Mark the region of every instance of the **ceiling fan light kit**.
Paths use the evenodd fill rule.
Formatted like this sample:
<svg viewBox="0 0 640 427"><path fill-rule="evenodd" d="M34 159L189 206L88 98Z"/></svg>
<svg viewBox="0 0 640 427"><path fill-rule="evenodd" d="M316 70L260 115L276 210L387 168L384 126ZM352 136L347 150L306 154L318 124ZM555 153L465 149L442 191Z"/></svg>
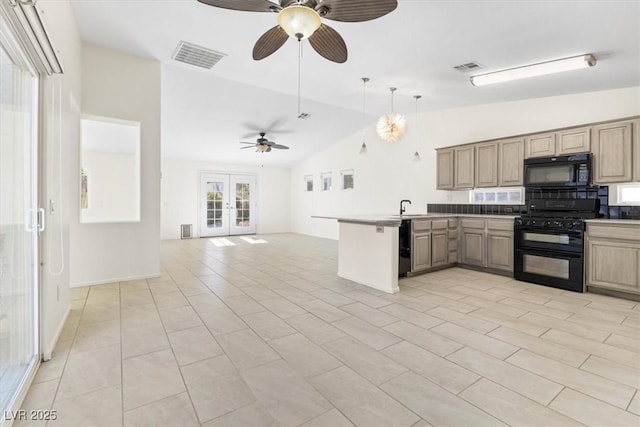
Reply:
<svg viewBox="0 0 640 427"><path fill-rule="evenodd" d="M586 54L578 56L560 59L503 70L478 75L470 77L470 81L473 86L481 86L521 79L546 75L585 68L594 67L597 63L596 58L591 54Z"/></svg>
<svg viewBox="0 0 640 427"><path fill-rule="evenodd" d="M298 40L298 41L309 38L321 25L321 19L317 12L309 7L298 4L294 4L281 10L278 15L278 24L289 36Z"/></svg>
<svg viewBox="0 0 640 427"><path fill-rule="evenodd" d="M397 89L394 87L390 88L391 94L391 113L380 117L377 123L376 130L378 135L384 142L395 143L401 140L404 136L406 132L406 118L403 116L394 112L394 103L393 105L394 94Z"/></svg>

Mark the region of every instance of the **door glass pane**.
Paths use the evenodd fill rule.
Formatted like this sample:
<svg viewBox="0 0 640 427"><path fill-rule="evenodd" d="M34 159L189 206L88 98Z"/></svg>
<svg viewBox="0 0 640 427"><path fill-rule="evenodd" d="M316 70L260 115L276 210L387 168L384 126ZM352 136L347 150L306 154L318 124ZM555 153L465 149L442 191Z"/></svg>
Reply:
<svg viewBox="0 0 640 427"><path fill-rule="evenodd" d="M25 68L17 65L7 46L0 44L0 414L5 414L11 408L24 380L37 361L37 303L35 265L36 243L36 234L34 230L36 170L34 164L35 143L37 79ZM5 30L5 25L0 16L0 31Z"/></svg>
<svg viewBox="0 0 640 427"><path fill-rule="evenodd" d="M244 228L250 227L250 215L249 217L250 209L250 184L246 183L236 183L236 226Z"/></svg>
<svg viewBox="0 0 640 427"><path fill-rule="evenodd" d="M523 271L529 273L564 279L569 279L569 269L570 261L565 259L557 258L544 257L532 255L524 255L524 260Z"/></svg>
<svg viewBox="0 0 640 427"><path fill-rule="evenodd" d="M209 219L213 218L217 219L222 217L223 202L224 184L223 182L207 182L207 218ZM222 221L211 221L207 220L207 228L222 228Z"/></svg>

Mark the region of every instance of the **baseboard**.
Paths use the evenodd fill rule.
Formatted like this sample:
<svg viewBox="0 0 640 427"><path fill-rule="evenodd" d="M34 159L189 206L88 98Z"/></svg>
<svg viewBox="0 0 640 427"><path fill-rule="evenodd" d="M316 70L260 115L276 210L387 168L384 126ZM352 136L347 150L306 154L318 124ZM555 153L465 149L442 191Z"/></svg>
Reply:
<svg viewBox="0 0 640 427"><path fill-rule="evenodd" d="M57 344L60 336L68 319L71 310L70 306L68 306L64 316L59 324L55 334L49 347L50 348L43 348L42 355L42 361L47 361L51 360L53 351Z"/></svg>
<svg viewBox="0 0 640 427"><path fill-rule="evenodd" d="M115 278L111 278L106 280L94 281L75 283L70 284L70 288L76 288L90 286L107 284L119 282L138 280L143 280L157 278L162 275L159 273L150 275L132 276Z"/></svg>

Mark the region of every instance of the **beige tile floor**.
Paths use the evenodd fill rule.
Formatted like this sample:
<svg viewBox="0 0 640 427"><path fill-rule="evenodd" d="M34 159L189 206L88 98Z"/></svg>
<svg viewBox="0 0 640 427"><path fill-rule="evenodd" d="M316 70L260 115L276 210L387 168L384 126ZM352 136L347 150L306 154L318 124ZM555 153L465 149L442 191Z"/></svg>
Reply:
<svg viewBox="0 0 640 427"><path fill-rule="evenodd" d="M42 365L22 408L56 410L58 419L48 425L71 426L331 426L574 426L640 426L640 303L592 294L577 294L520 282L505 277L455 268L402 280L399 294L387 295L337 277L337 242L291 234L265 236L267 244L250 244L238 238L230 238L237 246L217 247L206 239L162 242L162 277L72 290L72 311L51 361Z"/></svg>

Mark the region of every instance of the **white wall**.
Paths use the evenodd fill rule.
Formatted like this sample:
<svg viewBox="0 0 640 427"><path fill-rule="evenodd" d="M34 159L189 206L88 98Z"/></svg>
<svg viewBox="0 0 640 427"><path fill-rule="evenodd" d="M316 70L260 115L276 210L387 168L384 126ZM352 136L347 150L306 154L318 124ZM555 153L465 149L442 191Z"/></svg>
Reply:
<svg viewBox="0 0 640 427"><path fill-rule="evenodd" d="M82 168L86 168L88 188L88 207L81 210L81 219L82 223L109 222L123 222L139 220L139 176L138 159L136 153L126 153L122 154L94 151L83 151L82 156Z"/></svg>
<svg viewBox="0 0 640 427"><path fill-rule="evenodd" d="M405 139L395 144L383 143L375 134L375 123L365 130L364 137L368 145L368 154L358 155L364 136L359 133L343 140L294 166L291 173L291 231L335 239L339 235L336 221L309 218L314 215L397 213L400 199L410 199L414 203L408 207L407 213L425 213L427 203L467 203L468 192L448 192L435 190L436 174L435 148L577 125L594 122L640 115L640 88L635 87L615 90L586 93L428 112L418 115L418 127L413 126L416 121L413 114L408 116L408 131ZM344 169L355 169L355 190L341 191L337 185L329 192L304 193L304 175L314 174L316 189L319 188L319 173L333 171L334 181L339 179L339 172ZM420 151L422 162L412 162L413 152Z"/></svg>
<svg viewBox="0 0 640 427"><path fill-rule="evenodd" d="M72 9L69 1L38 1L38 9L45 11L42 15L43 23L62 63L64 74L43 78L42 85L41 170L42 175L41 198L41 205L47 207L46 228L40 239L41 247L40 255L43 266L40 270L41 296L41 335L42 351L47 359L50 355L65 321L69 309L70 253L70 222L77 221L77 198L73 192L78 178L76 172L79 156L79 129L81 90L81 42ZM62 115L52 113L52 89L56 86L56 105L59 98L62 109ZM49 201L53 201L56 210L51 211ZM60 129L60 116L63 121Z"/></svg>
<svg viewBox="0 0 640 427"><path fill-rule="evenodd" d="M162 178L161 239L180 239L180 224L193 224L194 237L199 237L199 215L198 208L200 177L200 171L227 172L253 174L257 176L258 206L257 233L261 234L286 232L290 230L289 222L290 212L290 169L242 165L233 165L221 163L203 162L162 158Z"/></svg>
<svg viewBox="0 0 640 427"><path fill-rule="evenodd" d="M71 243L71 286L155 276L159 274L160 198L160 152L161 134L160 116L161 68L159 62L135 57L92 45L82 44L82 113L86 114L141 122L141 184L141 219L139 223L79 224L79 178L71 190L75 200L75 211L70 233ZM79 164L75 164L73 171L79 177Z"/></svg>

